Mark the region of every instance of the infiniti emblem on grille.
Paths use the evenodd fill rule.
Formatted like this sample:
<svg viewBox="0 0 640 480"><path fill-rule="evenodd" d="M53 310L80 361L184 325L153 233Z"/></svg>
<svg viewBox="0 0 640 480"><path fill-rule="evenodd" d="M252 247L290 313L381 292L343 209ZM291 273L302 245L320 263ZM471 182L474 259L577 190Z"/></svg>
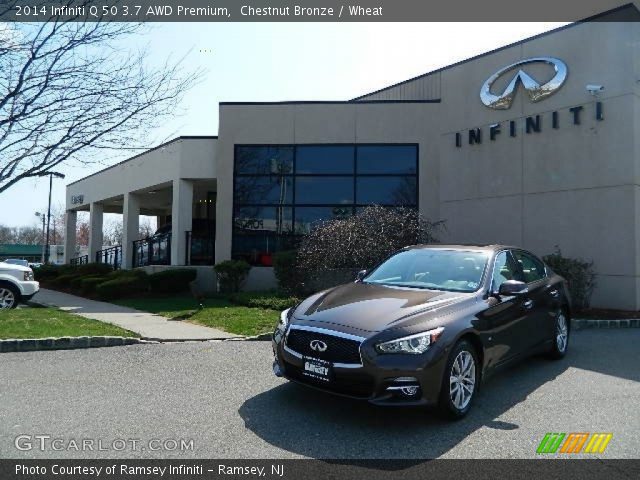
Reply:
<svg viewBox="0 0 640 480"><path fill-rule="evenodd" d="M315 351L322 352L326 351L327 347L326 343L320 340L312 340L310 343L310 348Z"/></svg>

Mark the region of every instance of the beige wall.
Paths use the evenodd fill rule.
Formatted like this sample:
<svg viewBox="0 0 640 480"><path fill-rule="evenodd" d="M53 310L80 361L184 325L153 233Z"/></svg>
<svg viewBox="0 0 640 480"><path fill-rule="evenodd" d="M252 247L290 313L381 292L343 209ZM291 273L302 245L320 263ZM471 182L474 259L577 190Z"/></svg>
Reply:
<svg viewBox="0 0 640 480"><path fill-rule="evenodd" d="M218 170L216 261L226 260L231 256L233 166L234 144L368 143L417 143L419 147L420 179L420 208L428 217L439 218L439 205L437 185L438 155L438 144L426 137L426 132L435 131L440 105L436 103L352 104L335 104L220 105L220 126L217 156Z"/></svg>
<svg viewBox="0 0 640 480"><path fill-rule="evenodd" d="M443 72L442 81L444 131L440 139L440 196L442 217L447 220L449 242L501 242L520 245L542 255L549 253L558 245L564 254L593 260L598 274L598 287L593 298L593 305L638 308L638 238L636 228L636 186L638 177L637 120L637 86L638 24L588 22L478 59ZM564 60L569 70L567 81L554 96L534 104L520 90L510 110L490 110L479 101L478 91L485 79L505 65L533 56L552 56ZM542 133L524 133L524 116L542 115ZM484 127L482 145L467 145L467 130L474 127ZM573 125L568 107L583 106L581 126ZM586 84L602 84L606 89L596 99L586 91ZM489 141L488 125L502 123L502 132L495 141ZM507 121L519 120L517 138L509 138ZM605 120L595 120L595 100L603 103ZM551 129L551 111L559 111L560 129ZM545 80L545 70L526 68L536 79ZM455 131L463 134L463 148L455 148ZM505 87L497 84L496 92Z"/></svg>
<svg viewBox="0 0 640 480"><path fill-rule="evenodd" d="M165 185L177 179L214 179L216 175L216 164L215 159L216 139L212 138L202 139L188 139L179 139L127 161L115 165L96 174L83 179L67 186L67 209L88 209L89 203L103 201L128 192L134 192L151 188L160 185ZM71 196L84 195L84 202L80 204L72 204Z"/></svg>
<svg viewBox="0 0 640 480"><path fill-rule="evenodd" d="M441 103L389 103L222 105L220 109L220 138L218 146L218 222L216 246L217 260L229 258L231 249L233 153L234 144L319 143L418 143L420 148L420 209L428 218L448 221L444 241L516 244L542 255L552 252L557 244L566 255L593 259L598 275L598 287L592 302L596 306L640 309L640 227L635 216L640 207L640 135L634 135L640 124L640 54L640 24L592 22L578 25L516 45L365 98L369 100L427 99L433 96L420 97L420 92L439 92ZM518 92L510 110L487 109L479 100L479 88L491 74L511 63L533 56L560 57L568 66L568 79L556 94L538 103L531 103L522 90ZM523 118L530 115L542 115L542 133L525 134ZM482 145L466 145L467 130L476 127L484 127ZM542 65L526 68L538 81L546 81L552 74ZM581 125L573 125L569 107L584 106ZM489 141L488 126L501 121L502 132L495 141ZM586 91L586 84L602 84L606 88L596 99ZM595 101L603 102L605 120L595 120ZM519 121L517 138L509 137L508 120ZM559 111L560 129L551 129L552 111ZM455 147L455 132L463 134L463 148ZM507 76L494 86L498 92L512 76Z"/></svg>

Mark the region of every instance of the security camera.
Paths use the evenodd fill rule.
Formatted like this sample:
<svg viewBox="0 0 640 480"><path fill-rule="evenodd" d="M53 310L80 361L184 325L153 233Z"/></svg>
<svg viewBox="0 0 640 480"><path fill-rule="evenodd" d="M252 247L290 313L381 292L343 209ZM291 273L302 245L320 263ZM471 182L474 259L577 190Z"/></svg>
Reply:
<svg viewBox="0 0 640 480"><path fill-rule="evenodd" d="M596 95L604 90L604 86L601 85L589 84L587 85L586 86L586 90L592 95Z"/></svg>

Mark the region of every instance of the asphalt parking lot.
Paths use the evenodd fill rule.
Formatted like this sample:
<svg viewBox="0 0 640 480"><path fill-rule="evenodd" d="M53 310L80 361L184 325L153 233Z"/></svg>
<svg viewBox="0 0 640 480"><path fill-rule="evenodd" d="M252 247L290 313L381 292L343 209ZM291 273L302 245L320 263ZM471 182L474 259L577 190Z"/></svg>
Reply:
<svg viewBox="0 0 640 480"><path fill-rule="evenodd" d="M400 458L534 458L537 446L546 432L613 432L613 438L602 458L635 458L638 454L640 379L639 361L640 329L575 331L568 356L556 363L538 357L516 366L489 381L482 390L469 417L453 424L422 410L384 409L319 393L276 378L271 374L271 349L269 342L217 342L144 345L85 350L0 354L0 458L301 458L339 459ZM193 440L193 449L153 450L147 447L152 439L164 441ZM35 435L46 435L59 440L56 451L49 446L41 451ZM106 450L82 449L82 439L101 440ZM18 435L28 435L33 447L19 451L14 444ZM114 440L139 440L135 448L114 449Z"/></svg>

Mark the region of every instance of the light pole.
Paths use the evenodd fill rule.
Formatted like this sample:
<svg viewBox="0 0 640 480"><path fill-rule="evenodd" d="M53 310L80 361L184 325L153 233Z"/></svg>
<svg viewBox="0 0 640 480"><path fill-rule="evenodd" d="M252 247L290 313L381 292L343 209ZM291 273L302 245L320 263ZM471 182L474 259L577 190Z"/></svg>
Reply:
<svg viewBox="0 0 640 480"><path fill-rule="evenodd" d="M44 263L45 261L45 221L46 217L45 213L35 212L35 216L39 217L42 221L42 251L41 262Z"/></svg>
<svg viewBox="0 0 640 480"><path fill-rule="evenodd" d="M61 173L57 172L44 172L38 176L49 176L49 186L48 209L47 214L46 233L45 252L45 256L44 263L48 265L50 256L49 241L50 222L51 210L52 181L53 177L64 179L65 175Z"/></svg>

